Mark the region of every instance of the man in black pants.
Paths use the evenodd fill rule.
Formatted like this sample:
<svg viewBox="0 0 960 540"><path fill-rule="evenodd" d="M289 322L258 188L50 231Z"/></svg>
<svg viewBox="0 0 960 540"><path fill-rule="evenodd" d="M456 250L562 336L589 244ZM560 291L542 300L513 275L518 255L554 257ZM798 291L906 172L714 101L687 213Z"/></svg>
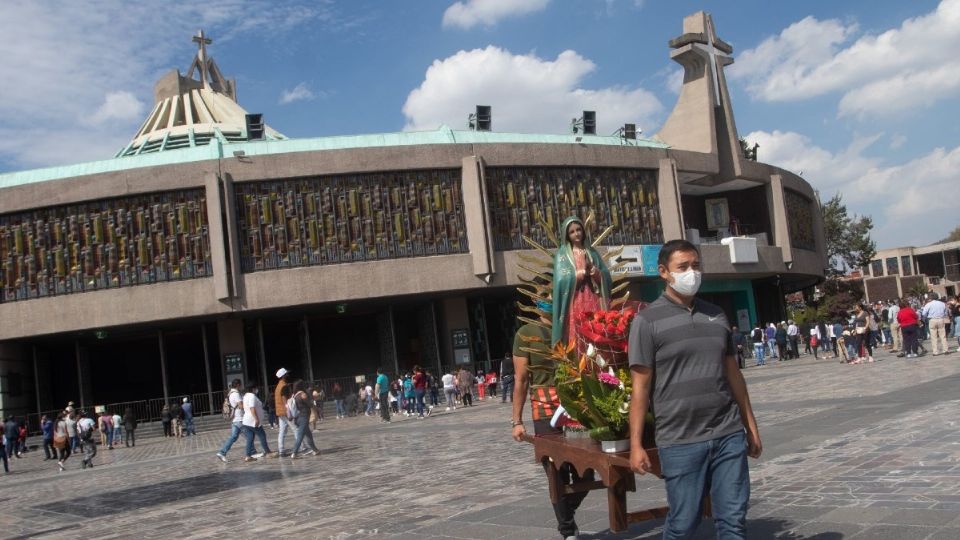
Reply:
<svg viewBox="0 0 960 540"><path fill-rule="evenodd" d="M514 339L513 352L513 362L515 385L513 402L512 433L515 440L521 441L525 431L522 419L524 405L529 391L534 430L536 435L555 433L563 433L550 425L551 417L560 405L555 386L554 363L547 357L549 353L546 344L551 342L551 332L544 327L531 324L526 324L519 329ZM558 523L558 529L565 540L578 539L578 530L574 514L588 493L586 492L563 494L553 506ZM559 468L561 483L565 485L580 481L581 477L577 473L568 463ZM549 313L552 309L552 305L538 300L537 304L541 312ZM581 478L587 481L594 481L594 472L588 470ZM540 354L523 351L522 348L531 348L545 351ZM547 325L551 324L551 319L541 316L541 320ZM550 369L528 369L537 367Z"/></svg>

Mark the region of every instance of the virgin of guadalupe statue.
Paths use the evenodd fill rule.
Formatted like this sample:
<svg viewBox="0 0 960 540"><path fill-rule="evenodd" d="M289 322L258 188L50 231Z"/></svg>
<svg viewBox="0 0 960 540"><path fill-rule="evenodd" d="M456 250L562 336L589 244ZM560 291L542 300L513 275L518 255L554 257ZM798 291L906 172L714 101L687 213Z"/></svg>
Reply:
<svg viewBox="0 0 960 540"><path fill-rule="evenodd" d="M597 251L591 246L583 222L578 217L572 216L564 221L561 228L562 238L554 259L553 272L552 346L562 340L571 344L576 338L576 331L572 323L580 312L607 309L610 301L612 279L608 269Z"/></svg>

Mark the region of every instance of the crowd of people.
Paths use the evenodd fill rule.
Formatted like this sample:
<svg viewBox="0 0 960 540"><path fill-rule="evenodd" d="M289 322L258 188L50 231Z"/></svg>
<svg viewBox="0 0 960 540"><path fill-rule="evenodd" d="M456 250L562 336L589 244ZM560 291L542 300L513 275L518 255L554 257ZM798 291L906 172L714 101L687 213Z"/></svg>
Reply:
<svg viewBox="0 0 960 540"><path fill-rule="evenodd" d="M931 339L932 355L949 354L960 349L960 297L949 298L945 301L936 293L929 293L923 297L909 297L867 304L856 304L846 317L830 320L816 320L799 325L792 320L755 326L749 333L742 332L736 327L732 328L739 366L743 369L746 359L753 358L755 366L765 366L767 358L784 361L801 357L800 345L803 344L803 354L812 354L814 358L835 359L851 364L874 363L874 349L881 349L898 353L897 357L916 358L926 353L921 341ZM952 351L948 336L956 339L957 348Z"/></svg>

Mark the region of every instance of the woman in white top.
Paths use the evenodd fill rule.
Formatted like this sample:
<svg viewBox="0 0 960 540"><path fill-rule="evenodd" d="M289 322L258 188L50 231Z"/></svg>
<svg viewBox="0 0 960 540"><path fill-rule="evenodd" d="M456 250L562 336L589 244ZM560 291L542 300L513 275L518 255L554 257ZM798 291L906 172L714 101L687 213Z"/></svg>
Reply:
<svg viewBox="0 0 960 540"><path fill-rule="evenodd" d="M243 397L243 411L242 424L246 442L246 453L245 462L255 461L257 459L254 455L254 436L256 435L262 448L262 452L260 456L274 457L275 455L270 449L267 442L265 431L262 426L262 421L265 416L263 405L257 394L258 388L256 382L251 381L247 386L245 395Z"/></svg>
<svg viewBox="0 0 960 540"><path fill-rule="evenodd" d="M455 376L449 372L440 377L443 384L443 389L447 405L446 410L448 411L456 409L456 404L455 402L457 389Z"/></svg>

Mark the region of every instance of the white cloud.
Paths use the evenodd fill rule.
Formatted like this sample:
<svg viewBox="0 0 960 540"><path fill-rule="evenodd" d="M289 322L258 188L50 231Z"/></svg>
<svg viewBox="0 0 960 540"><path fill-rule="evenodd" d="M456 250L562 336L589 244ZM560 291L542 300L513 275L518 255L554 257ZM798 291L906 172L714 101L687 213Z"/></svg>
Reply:
<svg viewBox="0 0 960 540"><path fill-rule="evenodd" d="M907 137L901 134L895 134L891 139L889 146L890 150L896 150L902 147L908 141Z"/></svg>
<svg viewBox="0 0 960 540"><path fill-rule="evenodd" d="M442 21L443 27L458 27L464 29L469 29L478 25L489 27L496 25L502 19L524 15L545 9L550 0L467 0L456 2L445 10Z"/></svg>
<svg viewBox="0 0 960 540"><path fill-rule="evenodd" d="M166 3L161 10L151 4L106 0L93 9L81 3L2 2L0 10L0 70L4 75L0 114L5 119L0 129L0 163L7 167L25 168L110 158L129 142L153 101L153 85L162 73L174 68L186 69L196 48L189 38L201 27L214 39L212 53L216 58L218 47L237 39L282 33L302 25L330 19L327 7L280 5L267 1L210 0L202 3ZM229 76L240 66L220 66Z"/></svg>
<svg viewBox="0 0 960 540"><path fill-rule="evenodd" d="M103 104L93 114L89 119L95 124L101 124L105 122L113 120L120 121L142 120L142 115L145 108L144 104L131 93L126 91L119 91L106 93Z"/></svg>
<svg viewBox="0 0 960 540"><path fill-rule="evenodd" d="M885 164L881 159L864 156L864 152L881 138L882 134L855 138L847 148L835 153L815 145L809 137L793 132L769 132L757 131L744 136L748 141L760 143L759 160L803 175L825 200L840 192L849 212L873 217L875 227L872 236L880 248L910 245L926 245L942 237L956 226L953 194L960 183L960 146L951 149L937 148L925 155L900 164Z"/></svg>
<svg viewBox="0 0 960 540"><path fill-rule="evenodd" d="M960 88L960 60L927 70L905 72L886 79L879 80L847 92L839 102L838 116L854 116L861 117L873 113L879 114L919 107L929 107L942 99L955 96Z"/></svg>
<svg viewBox="0 0 960 540"><path fill-rule="evenodd" d="M316 95L311 91L306 82L301 82L292 89L282 91L279 101L280 104L287 104L299 101L309 101L315 99Z"/></svg>
<svg viewBox="0 0 960 540"><path fill-rule="evenodd" d="M569 120L584 110L597 110L598 133L609 133L626 122L632 122L650 133L653 120L664 108L656 97L645 89L618 86L593 90L580 87L585 76L596 69L595 63L571 50L564 51L554 60L541 59L533 54L517 55L492 45L484 49L461 51L445 59L437 60L427 69L423 82L409 94L403 107L403 112L407 119L405 130L431 130L444 123L460 129L477 104L493 106L493 128L498 131L561 133L569 129Z"/></svg>
<svg viewBox="0 0 960 540"><path fill-rule="evenodd" d="M684 75L684 70L681 68L677 68L670 71L666 76L664 83L665 87L672 93L676 95L680 94L683 85Z"/></svg>
<svg viewBox="0 0 960 540"><path fill-rule="evenodd" d="M833 20L822 21L809 17L791 25L776 36L768 38L755 48L742 52L729 72L732 79L744 81L752 97L767 101L784 101L801 100L836 91L844 93L839 113L843 115L883 114L928 104L956 93L960 88L960 79L954 75L960 68L955 52L960 46L960 0L943 0L933 12L906 20L897 28L880 33L864 35L850 42L859 31L857 25ZM905 93L911 84L931 89L930 95L924 97Z"/></svg>

